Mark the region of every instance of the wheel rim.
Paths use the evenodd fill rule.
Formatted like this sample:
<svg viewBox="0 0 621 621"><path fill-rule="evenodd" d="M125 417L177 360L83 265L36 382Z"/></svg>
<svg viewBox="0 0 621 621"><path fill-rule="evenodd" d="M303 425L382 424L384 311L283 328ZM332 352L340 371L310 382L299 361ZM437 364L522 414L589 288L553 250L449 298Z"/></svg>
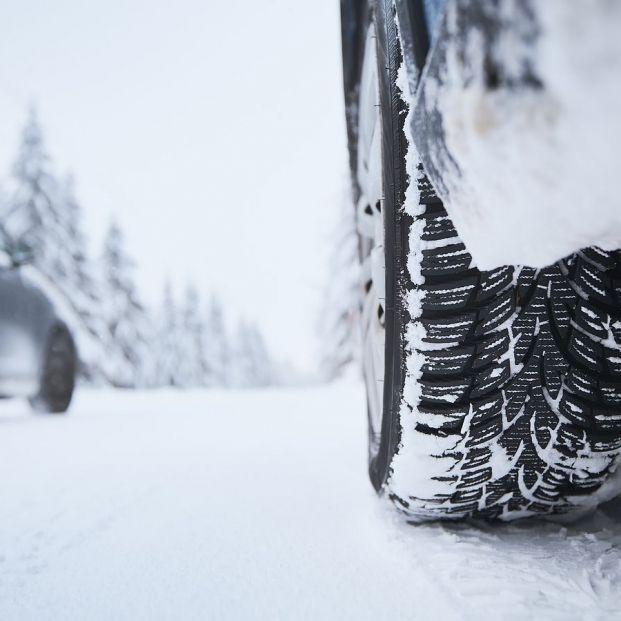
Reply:
<svg viewBox="0 0 621 621"><path fill-rule="evenodd" d="M358 134L358 146L357 177L360 194L356 211L356 218L359 241L363 292L361 314L363 353L363 369L367 392L369 427L369 456L372 460L378 453L380 444L383 412L385 363L385 270L383 204L382 137L382 129L375 33L372 23L367 34L360 87Z"/></svg>

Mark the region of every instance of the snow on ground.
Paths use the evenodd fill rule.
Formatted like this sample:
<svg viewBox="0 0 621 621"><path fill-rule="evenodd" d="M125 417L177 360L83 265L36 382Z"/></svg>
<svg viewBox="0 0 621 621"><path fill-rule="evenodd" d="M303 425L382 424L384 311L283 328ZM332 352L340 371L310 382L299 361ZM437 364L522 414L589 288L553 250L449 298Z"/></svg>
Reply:
<svg viewBox="0 0 621 621"><path fill-rule="evenodd" d="M621 595L621 502L612 503L587 520L569 527L535 522L506 526L440 525L407 526L374 495L365 476L365 432L363 389L358 383L346 382L328 387L238 392L200 391L129 392L80 389L69 416L33 415L20 401L0 404L0 620L289 619L596 619L618 614Z"/></svg>

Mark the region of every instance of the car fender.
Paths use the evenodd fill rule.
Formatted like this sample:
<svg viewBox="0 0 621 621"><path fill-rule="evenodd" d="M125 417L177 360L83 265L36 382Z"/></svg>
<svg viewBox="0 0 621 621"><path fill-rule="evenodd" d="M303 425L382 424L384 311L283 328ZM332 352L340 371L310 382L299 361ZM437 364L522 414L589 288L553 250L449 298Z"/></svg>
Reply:
<svg viewBox="0 0 621 621"><path fill-rule="evenodd" d="M544 267L586 246L595 245L610 250L621 247L621 206L616 184L621 138L621 85L621 36L621 3L592 2L589 11L565 0L547 0L544 4L527 0L449 0L413 99L410 133L427 173L476 264L480 269L491 269L508 263ZM407 66L416 66L406 40L411 29L402 29ZM397 2L400 20L406 2Z"/></svg>

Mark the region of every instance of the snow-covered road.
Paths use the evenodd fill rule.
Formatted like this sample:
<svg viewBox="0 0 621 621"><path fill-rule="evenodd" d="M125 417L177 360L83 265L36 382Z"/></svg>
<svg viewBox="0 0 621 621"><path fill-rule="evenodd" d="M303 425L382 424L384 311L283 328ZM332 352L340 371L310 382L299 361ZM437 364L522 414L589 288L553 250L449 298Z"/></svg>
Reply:
<svg viewBox="0 0 621 621"><path fill-rule="evenodd" d="M489 619L612 619L621 617L621 503L613 503L580 524L569 527L537 523L508 526L404 525L374 495L365 477L365 433L363 393L360 384L347 382L327 387L249 392L125 392L80 390L69 416L34 416L19 402L0 402L0 620L238 620Z"/></svg>

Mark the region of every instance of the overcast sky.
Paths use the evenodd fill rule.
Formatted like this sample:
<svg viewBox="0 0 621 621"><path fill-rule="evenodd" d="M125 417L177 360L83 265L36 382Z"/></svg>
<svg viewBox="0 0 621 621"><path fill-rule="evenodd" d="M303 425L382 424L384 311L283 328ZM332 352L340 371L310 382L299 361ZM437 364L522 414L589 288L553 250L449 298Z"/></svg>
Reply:
<svg viewBox="0 0 621 621"><path fill-rule="evenodd" d="M288 0L202 0L150 1L24 0L0 3L0 172L4 178L16 151L19 135L30 102L36 103L49 151L59 171L75 173L78 198L84 207L86 234L97 245L113 215L126 233L128 249L138 263L137 281L148 303L158 303L167 276L181 293L190 279L203 291L217 290L234 317L239 313L259 320L275 353L310 369L316 354L315 331L329 244L346 183L346 149L342 106L338 4L336 0L301 3Z"/></svg>

